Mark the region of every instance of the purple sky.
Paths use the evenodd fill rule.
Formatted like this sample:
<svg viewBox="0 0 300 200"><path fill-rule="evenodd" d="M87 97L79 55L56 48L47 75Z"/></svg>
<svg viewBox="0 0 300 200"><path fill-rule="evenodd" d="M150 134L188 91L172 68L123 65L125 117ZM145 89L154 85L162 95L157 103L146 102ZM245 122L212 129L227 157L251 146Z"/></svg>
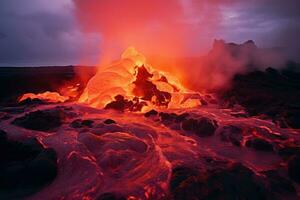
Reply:
<svg viewBox="0 0 300 200"><path fill-rule="evenodd" d="M28 66L37 65L64 65L82 63L94 64L98 62L99 57L101 50L101 44L102 40L101 31L87 32L83 32L79 23L75 15L76 6L72 0L0 0L0 66L7 66L24 65ZM190 49L193 54L197 55L208 50L214 38L221 39L232 42L242 42L251 39L255 41L259 47L285 47L294 58L298 58L300 47L300 0L250 0L246 1L228 0L169 0L172 1L179 1L185 13L185 18L180 20L195 27L199 26L206 27L196 38L191 39ZM205 25L208 19L204 16L214 11L218 16L218 20L214 27L207 27ZM88 0L76 0L79 1L90 1Z"/></svg>

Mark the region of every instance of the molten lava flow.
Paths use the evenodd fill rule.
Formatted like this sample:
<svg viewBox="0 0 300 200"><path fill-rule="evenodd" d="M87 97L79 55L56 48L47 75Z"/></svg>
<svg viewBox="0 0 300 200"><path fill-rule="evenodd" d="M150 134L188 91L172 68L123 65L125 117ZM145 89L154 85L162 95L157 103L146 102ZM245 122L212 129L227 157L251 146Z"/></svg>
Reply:
<svg viewBox="0 0 300 200"><path fill-rule="evenodd" d="M26 93L21 96L18 101L19 102L21 102L27 99L32 99L30 100L36 99L43 100L41 101L52 103L62 103L67 101L76 99L79 95L79 90L80 84L78 83L74 85L65 85L58 89L59 92L52 92L48 91L41 93L33 94L35 93Z"/></svg>
<svg viewBox="0 0 300 200"><path fill-rule="evenodd" d="M70 99L68 98L70 97L60 95L60 94L56 92L51 92L47 91L43 93L33 94L35 93L28 93L24 94L20 97L19 102L21 102L27 99L31 99L31 100L35 99L39 99L43 101L53 103L64 102Z"/></svg>
<svg viewBox="0 0 300 200"><path fill-rule="evenodd" d="M106 107L121 110L127 110L136 111L145 110L144 106L149 109L155 107L182 108L188 108L201 105L199 100L200 94L193 92L193 93L184 88L176 78L167 73L156 70L146 62L146 58L132 47L129 47L122 55L120 60L115 62L108 66L101 68L98 72L88 83L84 91L79 100L79 102L88 104L94 107L101 108Z"/></svg>

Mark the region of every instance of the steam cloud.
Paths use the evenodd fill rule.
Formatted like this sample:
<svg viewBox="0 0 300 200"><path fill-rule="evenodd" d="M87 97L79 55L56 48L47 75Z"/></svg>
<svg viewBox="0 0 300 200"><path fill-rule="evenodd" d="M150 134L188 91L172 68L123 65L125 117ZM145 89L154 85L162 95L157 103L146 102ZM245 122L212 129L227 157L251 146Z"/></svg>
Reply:
<svg viewBox="0 0 300 200"><path fill-rule="evenodd" d="M252 27L244 27L234 12L227 9L230 7L236 8L236 12L243 13L240 1L218 0L211 1L201 0L172 0L168 1L154 0L146 0L142 1L138 0L74 0L76 11L76 15L81 23L83 30L87 32L100 32L103 38L101 59L107 61L117 58L123 50L129 46L134 46L149 58L153 58L158 55L163 58L157 59L150 59L155 67L159 67L174 73L185 82L186 85L194 89L213 89L227 86L229 81L234 74L248 71L252 69L278 66L282 63L284 59L278 52L272 51L264 51L257 48L255 44L250 42L240 46L236 46L219 42L215 43L213 49L208 55L200 57L201 54L211 46L212 38L226 38L230 38L230 34L234 35L241 33L241 29L246 29L250 32L253 27L260 27L262 24L252 24ZM236 28L229 33L225 34L224 30L224 26L230 27L229 23L233 23ZM249 9L254 10L257 8L253 6L261 2L253 1L252 7L248 2ZM182 59L177 59L180 57L187 57L187 55L198 58ZM261 29L257 29L255 35L260 34ZM257 39L255 37L246 39ZM262 22L256 19L257 23ZM280 3L276 0L275 4ZM240 36L239 39L245 39ZM245 21L252 21L248 19Z"/></svg>

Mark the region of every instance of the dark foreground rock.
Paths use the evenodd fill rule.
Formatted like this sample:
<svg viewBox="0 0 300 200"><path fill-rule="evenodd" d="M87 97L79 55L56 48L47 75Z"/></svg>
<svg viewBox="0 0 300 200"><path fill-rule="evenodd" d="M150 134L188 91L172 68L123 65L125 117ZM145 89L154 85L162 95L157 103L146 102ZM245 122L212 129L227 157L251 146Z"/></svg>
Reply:
<svg viewBox="0 0 300 200"><path fill-rule="evenodd" d="M216 122L208 118L202 117L198 119L190 118L183 121L182 121L181 125L182 129L186 131L190 131L196 134L197 136L202 137L206 137L214 135L215 131L216 130L218 126Z"/></svg>
<svg viewBox="0 0 300 200"><path fill-rule="evenodd" d="M288 163L288 173L290 178L298 183L300 183L300 156L298 155L299 156L295 156L290 159Z"/></svg>
<svg viewBox="0 0 300 200"><path fill-rule="evenodd" d="M26 98L28 99L23 100L18 103L18 105L23 106L39 105L45 104L47 103L41 100L36 98L32 99L30 98Z"/></svg>
<svg viewBox="0 0 300 200"><path fill-rule="evenodd" d="M243 130L236 126L230 125L228 126L224 126L221 131L220 134L222 142L223 141L230 142L234 145L236 146L240 146L243 139Z"/></svg>
<svg viewBox="0 0 300 200"><path fill-rule="evenodd" d="M299 155L300 155L300 146L292 145L286 145L284 146L279 148L277 152L278 154L279 155L283 157L284 158L288 158L292 156Z"/></svg>
<svg viewBox="0 0 300 200"><path fill-rule="evenodd" d="M273 151L273 145L269 142L268 141L261 138L255 138L247 140L246 145L246 146L254 149L260 151Z"/></svg>
<svg viewBox="0 0 300 200"><path fill-rule="evenodd" d="M125 197L121 197L113 193L103 193L105 194L101 194L96 200L126 200L126 199Z"/></svg>
<svg viewBox="0 0 300 200"><path fill-rule="evenodd" d="M274 193L285 194L296 194L296 190L291 181L288 179L281 176L280 175L277 171L273 170L271 170L262 172L268 179L270 188Z"/></svg>
<svg viewBox="0 0 300 200"><path fill-rule="evenodd" d="M91 128L93 125L94 121L90 120L85 120L77 119L73 121L70 125L71 127L76 128L82 128L87 127Z"/></svg>
<svg viewBox="0 0 300 200"><path fill-rule="evenodd" d="M240 164L235 164L227 168L217 170L210 172L205 172L198 175L188 173L184 175L178 177L178 169L174 169L171 179L171 183L170 190L171 194L175 200L189 200L193 199L210 200L232 200L236 199L251 200L255 199L258 200L263 200L272 199L272 195L268 193L267 189L265 188L263 184L255 174L251 170L244 166Z"/></svg>
<svg viewBox="0 0 300 200"><path fill-rule="evenodd" d="M283 128L292 128L299 129L300 127L300 75L299 68L300 70L300 64L291 62L286 64L285 68L278 70L269 68L264 71L254 71L247 74L237 75L232 79L232 87L221 93L221 97L227 102L229 106L233 106L235 104L239 104L246 108L247 112L251 115L263 115L267 116Z"/></svg>
<svg viewBox="0 0 300 200"><path fill-rule="evenodd" d="M112 101L106 105L105 104L105 109L110 109L119 111L123 112L127 110L127 111L138 112L136 111L141 111L143 107L147 105L147 103L143 101L141 101L137 98L133 99L134 100L129 100L125 99L122 95L118 95L113 98L116 100Z"/></svg>
<svg viewBox="0 0 300 200"><path fill-rule="evenodd" d="M36 139L30 139L20 142L8 140L6 136L2 133L0 133L0 199L21 199L34 193L38 191L48 184L53 181L56 176L57 172L57 159L56 152L52 149L48 148L44 148Z"/></svg>
<svg viewBox="0 0 300 200"><path fill-rule="evenodd" d="M27 129L41 131L50 131L55 129L61 126L65 117L65 113L60 109L52 109L50 110L40 110L28 113L21 117L17 118L12 122L13 124Z"/></svg>
<svg viewBox="0 0 300 200"><path fill-rule="evenodd" d="M155 110L153 109L149 111L144 114L145 117L155 116L159 113Z"/></svg>
<svg viewBox="0 0 300 200"><path fill-rule="evenodd" d="M117 123L113 120L111 119L107 119L102 123L107 124L115 124Z"/></svg>

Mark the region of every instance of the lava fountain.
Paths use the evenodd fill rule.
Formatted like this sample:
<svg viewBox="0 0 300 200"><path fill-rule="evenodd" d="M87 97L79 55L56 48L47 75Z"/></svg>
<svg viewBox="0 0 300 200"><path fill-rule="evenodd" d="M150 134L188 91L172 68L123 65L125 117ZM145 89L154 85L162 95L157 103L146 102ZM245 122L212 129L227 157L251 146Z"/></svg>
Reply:
<svg viewBox="0 0 300 200"><path fill-rule="evenodd" d="M148 109L157 107L178 108L188 108L201 105L200 98L200 94L195 92L190 91L180 84L180 81L175 77L168 73L157 70L147 63L145 56L140 53L132 47L128 47L123 53L120 60L114 62L110 65L105 67L101 67L96 75L92 78L91 78L79 100L80 103L86 103L93 107L101 108L108 107L117 107L116 103L123 104L127 104L122 106L122 110L127 109L133 111L150 110Z"/></svg>

